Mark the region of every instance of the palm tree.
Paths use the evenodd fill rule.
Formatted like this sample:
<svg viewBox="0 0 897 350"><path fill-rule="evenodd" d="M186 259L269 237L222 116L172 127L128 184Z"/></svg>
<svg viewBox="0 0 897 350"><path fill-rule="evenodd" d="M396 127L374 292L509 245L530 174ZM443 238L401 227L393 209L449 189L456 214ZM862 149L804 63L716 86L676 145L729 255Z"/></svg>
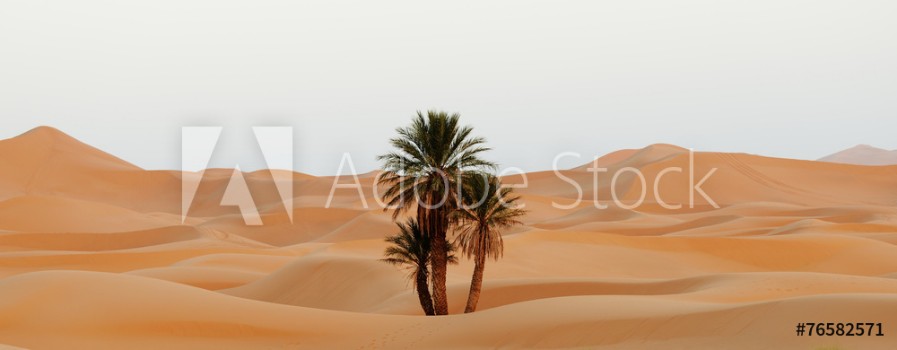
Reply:
<svg viewBox="0 0 897 350"><path fill-rule="evenodd" d="M496 260L503 255L503 239L500 231L522 223L518 220L526 212L516 204L520 197L513 194L512 188L502 188L499 179L492 175L482 174L465 181L465 190L463 194L463 206L453 215L453 219L459 224L456 242L464 255L475 260L475 267L471 282L465 313L474 312L480 296L486 259L490 257Z"/></svg>
<svg viewBox="0 0 897 350"><path fill-rule="evenodd" d="M485 139L471 136L472 128L459 125L459 115L429 110L425 115L419 111L409 127L397 129L398 136L390 140L395 151L378 157L383 163L384 174L377 183L387 185L383 197L388 205L386 209L394 208L393 219L416 204L417 210L416 217L423 235L430 237L431 247L430 260L434 310L436 315L448 315L448 306L446 292L446 277L448 258L448 250L445 244L450 215L458 206L460 181L464 173L490 168L495 165L480 158L480 153L489 150L485 145Z"/></svg>
<svg viewBox="0 0 897 350"><path fill-rule="evenodd" d="M415 283L414 287L418 295L421 306L426 315L435 315L428 283L428 263L431 246L430 239L421 233L418 223L412 218L404 224L398 223L399 233L386 238L386 242L391 243L384 253L385 258L380 260L396 266L402 266L409 270L409 279L413 279ZM447 244L449 251L448 259L450 263L457 263L457 259L452 253L455 247L448 241Z"/></svg>

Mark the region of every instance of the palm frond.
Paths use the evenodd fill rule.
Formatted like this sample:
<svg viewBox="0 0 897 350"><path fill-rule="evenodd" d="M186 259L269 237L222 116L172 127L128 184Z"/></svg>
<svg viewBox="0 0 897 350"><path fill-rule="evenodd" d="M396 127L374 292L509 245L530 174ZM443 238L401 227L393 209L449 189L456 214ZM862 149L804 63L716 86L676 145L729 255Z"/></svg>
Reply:
<svg viewBox="0 0 897 350"><path fill-rule="evenodd" d="M489 174L477 174L464 178L469 182L464 186L463 199L464 205L453 214L453 222L457 223L456 243L464 255L470 257L482 255L496 259L503 255L503 239L500 231L521 224L520 218L527 212L518 206L519 196L514 195L512 188L502 187L499 178Z"/></svg>
<svg viewBox="0 0 897 350"><path fill-rule="evenodd" d="M384 258L379 260L399 267L408 271L408 276L410 280L416 275L419 270L427 271L427 266L429 260L431 245L431 238L423 234L415 218L411 218L404 223L396 223L400 231L393 235L386 237L385 241L390 244L384 251ZM452 242L446 241L449 263L455 264L459 261L454 254L455 246Z"/></svg>
<svg viewBox="0 0 897 350"><path fill-rule="evenodd" d="M378 185L383 185L387 188L381 195L383 202L389 204L387 209L394 208L393 217L396 218L416 204L421 205L423 195L432 198L446 198L446 205L451 205L459 201L460 195L457 190L462 174L495 168L495 164L480 158L481 154L489 150L485 138L472 136L473 129L468 126L460 126L460 114L451 114L440 111L430 110L425 113L421 111L417 112L410 125L396 129L397 136L390 140L394 151L377 157L387 175L378 180Z"/></svg>

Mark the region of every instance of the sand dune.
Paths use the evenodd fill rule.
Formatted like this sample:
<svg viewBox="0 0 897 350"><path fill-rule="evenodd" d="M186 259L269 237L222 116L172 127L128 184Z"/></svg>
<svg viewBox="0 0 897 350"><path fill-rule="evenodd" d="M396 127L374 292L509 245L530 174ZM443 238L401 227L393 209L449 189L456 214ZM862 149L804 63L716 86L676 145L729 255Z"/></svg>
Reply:
<svg viewBox="0 0 897 350"><path fill-rule="evenodd" d="M382 238L396 230L390 216L376 207L372 190L375 172L360 176L367 208L354 189L336 191L332 208L324 208L334 178L279 171L259 171L244 174L265 225L245 226L237 208L219 205L232 169L211 169L199 174L143 170L50 128L39 128L0 144L0 344L29 348L483 348L506 347L539 348L573 347L629 349L656 348L800 348L891 349L897 342L890 329L897 318L897 166L869 166L772 158L754 155L707 152L694 153L696 179L717 168L702 187L719 209L699 195L690 209L689 152L685 148L662 144L611 153L578 168L525 174L529 187L519 190L529 211L523 225L505 233L505 257L487 264L479 312L462 315L473 264L467 260L449 268L448 283L451 317L424 318L405 272L378 261L386 245ZM795 322L861 322L884 322L886 337L814 338L794 336ZM633 172L624 173L612 188L612 174L624 168L638 169L647 179L644 205L632 210L615 206L613 192L625 205L639 200L643 189ZM181 222L181 179L188 175L200 182L185 222ZM292 223L274 183L293 182ZM671 166L684 171L664 173L660 193L654 193L653 180ZM594 183L592 165L608 168ZM658 197L668 204L682 204L680 211L663 208ZM521 175L504 178L509 183L522 183Z"/></svg>
<svg viewBox="0 0 897 350"><path fill-rule="evenodd" d="M154 278L191 286L212 290L217 290L233 288L248 284L262 278L265 274L244 271L218 268L200 267L161 267L130 271L129 274Z"/></svg>
<svg viewBox="0 0 897 350"><path fill-rule="evenodd" d="M25 195L8 199L0 203L0 227L7 231L30 232L110 232L133 230L139 230L180 224L180 216L164 213L142 213L108 204L71 199L66 197Z"/></svg>
<svg viewBox="0 0 897 350"><path fill-rule="evenodd" d="M13 248L25 250L51 250L74 251L99 251L116 250L145 247L195 239L202 237L200 231L188 226L172 226L163 228L140 231L105 233L90 232L86 233L70 232L34 233L13 233L0 235L0 244L7 248Z"/></svg>
<svg viewBox="0 0 897 350"><path fill-rule="evenodd" d="M857 146L841 151L819 159L819 161L861 165L893 165L897 164L897 150L887 150L866 145L857 145Z"/></svg>
<svg viewBox="0 0 897 350"><path fill-rule="evenodd" d="M434 318L352 313L281 305L247 300L174 283L131 276L88 272L38 272L0 280L0 291L5 297L0 303L0 320L5 326L0 330L5 342L34 347L88 346L113 347L133 346L137 342L146 347L203 348L274 347L387 348L453 348L501 344L516 347L587 347L642 348L648 346L753 349L760 341L786 347L816 347L838 345L838 340L794 337L793 322L806 320L868 320L893 321L897 310L897 298L892 294L874 293L827 295L779 299L774 301L714 303L689 301L652 296L596 295L576 296L525 301L469 315ZM879 337L857 337L850 340L854 346L871 349L886 348L894 343ZM750 334L764 334L763 340ZM47 331L58 336L46 337Z"/></svg>

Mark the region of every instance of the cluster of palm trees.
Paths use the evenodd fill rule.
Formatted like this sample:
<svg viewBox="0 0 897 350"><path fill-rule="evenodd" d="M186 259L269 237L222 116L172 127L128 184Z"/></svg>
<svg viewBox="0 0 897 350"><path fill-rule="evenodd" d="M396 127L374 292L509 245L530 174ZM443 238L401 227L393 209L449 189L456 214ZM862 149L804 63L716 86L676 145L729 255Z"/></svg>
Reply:
<svg viewBox="0 0 897 350"><path fill-rule="evenodd" d="M519 218L526 213L517 204L519 199L509 187L502 187L499 178L490 173L497 165L481 158L481 154L489 149L484 138L472 136L472 127L459 125L459 115L429 110L425 115L419 111L409 126L397 129L398 136L390 140L395 151L378 157L383 163L383 173L377 183L387 186L382 196L395 220L413 208L417 211L403 223L397 223L400 232L386 239L391 245L386 249L383 261L408 268L422 308L427 315L448 315L448 302L446 292L447 264L457 263L456 248L464 256L474 260L475 265L465 312L475 312L481 289L486 258L498 259L504 253L501 231L520 223ZM449 239L450 230L454 235L453 239Z"/></svg>

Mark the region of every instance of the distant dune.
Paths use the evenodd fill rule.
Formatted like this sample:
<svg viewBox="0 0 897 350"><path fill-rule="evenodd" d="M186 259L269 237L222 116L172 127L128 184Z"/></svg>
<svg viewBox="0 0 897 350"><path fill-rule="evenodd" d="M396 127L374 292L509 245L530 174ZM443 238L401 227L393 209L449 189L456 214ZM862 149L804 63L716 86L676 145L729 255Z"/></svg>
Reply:
<svg viewBox="0 0 897 350"><path fill-rule="evenodd" d="M0 344L29 348L168 348L172 349L271 348L550 348L567 347L629 349L658 348L719 349L791 348L893 349L897 335L889 327L897 324L897 167L842 164L881 161L880 152L854 148L816 162L729 153L699 152L694 155L696 180L717 169L701 188L721 207L717 209L699 195L690 209L689 150L664 144L614 152L598 159L598 166L610 169L595 180L589 164L566 171L526 173L529 187L519 190L529 211L523 225L505 234L505 257L488 265L479 310L474 314L461 315L473 265L469 260L449 268L448 283L451 317L408 317L422 313L404 272L378 261L385 247L383 237L395 231L389 214L376 207L365 208L355 189L337 190L333 208L324 208L334 178L278 171L244 174L265 226L245 226L236 208L219 206L232 169L206 170L185 222L181 223L181 177L179 171L147 171L45 126L0 143ZM886 337L795 337L795 322L882 322ZM620 176L613 194L612 174L622 168L637 168L647 179L644 205L630 211L613 205L614 192L623 203L635 203L643 193L639 179L631 172ZM293 181L295 195L291 224L273 181ZM373 176L362 176L366 202L374 205ZM684 171L666 173L656 194L652 181L671 166ZM657 198L668 204L683 204L682 210L663 209ZM509 182L522 182L518 175L504 178ZM581 186L582 196L569 181ZM561 210L551 204L571 205Z"/></svg>
<svg viewBox="0 0 897 350"><path fill-rule="evenodd" d="M849 164L878 166L881 165L893 165L897 164L897 150L887 150L866 145L857 145L857 146L841 151L819 159L819 161L839 163Z"/></svg>

